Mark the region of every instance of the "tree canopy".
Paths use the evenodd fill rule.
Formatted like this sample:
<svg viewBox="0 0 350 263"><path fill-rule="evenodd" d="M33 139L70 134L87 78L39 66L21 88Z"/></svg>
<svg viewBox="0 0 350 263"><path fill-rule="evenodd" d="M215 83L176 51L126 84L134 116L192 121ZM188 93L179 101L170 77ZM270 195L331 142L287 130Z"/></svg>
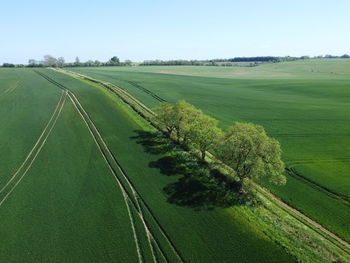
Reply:
<svg viewBox="0 0 350 263"><path fill-rule="evenodd" d="M205 160L206 152L213 146L218 143L222 135L222 130L217 127L218 121L211 117L204 114L200 114L195 121L189 123L188 128L189 133L190 143L194 144L201 152L201 158L203 162Z"/></svg>
<svg viewBox="0 0 350 263"><path fill-rule="evenodd" d="M223 137L217 150L220 159L232 167L240 181L242 185L245 179L255 179L263 176L267 176L271 182L278 184L285 184L286 178L282 174L284 170L284 164L281 158L282 153L279 142L276 139L268 137L263 127L261 126L250 123L236 123L229 128Z"/></svg>

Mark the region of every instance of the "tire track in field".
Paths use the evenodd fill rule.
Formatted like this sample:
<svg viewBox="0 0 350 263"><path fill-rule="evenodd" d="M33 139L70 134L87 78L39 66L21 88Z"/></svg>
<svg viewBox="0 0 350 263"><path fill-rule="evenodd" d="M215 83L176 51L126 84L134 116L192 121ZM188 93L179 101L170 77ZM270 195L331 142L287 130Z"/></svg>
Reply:
<svg viewBox="0 0 350 263"><path fill-rule="evenodd" d="M83 112L86 116L87 120L84 118L82 112L81 114L90 132L94 137L96 143L97 143L100 150L105 160L112 171L115 177L122 192L125 193L128 199L132 204L137 213L141 220L146 232L148 241L151 249L152 251L153 249L151 242L151 238L154 241L161 254L167 263L169 260L166 256L164 252L152 232L144 216L139 200L141 198L117 160L114 155L110 150L100 133L89 116L86 112L83 107L73 93L69 92L71 96L79 106ZM98 138L101 140L102 144L107 151L110 157L114 162L120 173L122 174L123 178L127 183L132 193L133 199L130 195L126 189L125 185L121 181L118 176L118 173L114 170L113 166L105 155L105 154L101 146L98 142L88 122L89 122L97 134ZM143 204L147 209L158 228L158 229L165 238L168 243L175 254L180 258L181 262L184 262L182 258L173 244L165 233L163 229L160 225L158 220L155 218L153 213L142 199ZM153 250L152 257L153 255L154 260L156 258Z"/></svg>
<svg viewBox="0 0 350 263"><path fill-rule="evenodd" d="M350 199L348 196L340 194L310 179L297 172L295 169L288 167L290 168L286 168L286 172L291 176L297 179L315 189L322 192L331 197L337 200L339 200L343 202L346 205L350 207Z"/></svg>
<svg viewBox="0 0 350 263"><path fill-rule="evenodd" d="M50 118L39 137L35 143L33 147L26 157L25 159L20 166L15 172L5 185L0 190L0 194L6 189L8 185L12 182L22 169L30 158L35 150L39 144L45 133L49 127L51 125L55 115L60 107L65 96L65 92L63 91L62 90L61 96Z"/></svg>
<svg viewBox="0 0 350 263"><path fill-rule="evenodd" d="M139 211L140 206L134 203L135 202L131 199L124 186L118 178L116 173L105 155L101 146L98 142L96 137L89 125L87 121L77 106L75 101L72 97L73 94L68 95L72 101L74 106L85 123L88 129L100 151L103 157L114 177L119 187L122 192L124 199L128 212L129 218L131 223L135 241L137 248L140 263L142 261L142 257L140 251L139 244L132 214L130 209L129 202L130 201L140 218L146 231L147 237L151 251L154 262L157 262L151 241L153 239L164 258L167 262L169 262L164 255L164 253L159 246L157 242L153 236L149 228L145 222L143 216Z"/></svg>
<svg viewBox="0 0 350 263"><path fill-rule="evenodd" d="M19 85L20 84L20 80L18 80L13 87L11 87L7 89L1 93L0 92L0 97L8 93L10 93L14 91Z"/></svg>
<svg viewBox="0 0 350 263"><path fill-rule="evenodd" d="M155 93L151 91L143 86L135 82L136 81L131 81L115 77L114 75L113 78L114 79L125 82L149 95L160 102L167 102L166 100L159 96Z"/></svg>
<svg viewBox="0 0 350 263"><path fill-rule="evenodd" d="M40 146L32 159L20 178L4 197L0 202L0 208L6 200L19 184L25 176L29 170L32 166L38 155L41 151L45 144L55 125L60 115L65 103L65 99L67 94L67 92L65 92L64 99L60 106L59 110L55 117L55 118L44 139L41 143Z"/></svg>
<svg viewBox="0 0 350 263"><path fill-rule="evenodd" d="M292 159L287 161L287 163L291 166L299 164L303 164L318 163L331 163L346 162L350 161L350 157L339 157L341 158L323 159L313 159L309 158L301 159Z"/></svg>
<svg viewBox="0 0 350 263"><path fill-rule="evenodd" d="M140 249L139 242L137 235L133 218L131 212L129 204L127 195L123 187L121 186L119 181L117 179L117 182L122 192L125 204L127 208L128 214L132 229L133 233L134 241L135 243L138 256L139 262L143 262ZM103 152L103 151L96 138L89 126L86 120L78 108L75 101L73 99L69 93L69 97L77 111L86 125L93 139L101 153L102 156L107 164L108 167L114 176L115 176L113 168L112 168Z"/></svg>
<svg viewBox="0 0 350 263"><path fill-rule="evenodd" d="M126 82L142 91L151 96L160 102L166 102L166 100L162 98L153 92L147 89L141 85L133 81L124 80L120 79L121 80Z"/></svg>
<svg viewBox="0 0 350 263"><path fill-rule="evenodd" d="M70 98L88 128L104 159L115 178L121 191L122 191L127 208L130 220L132 223L132 227L134 234L135 242L138 246L139 243L136 232L133 219L129 205L129 201L132 203L133 207L136 211L141 220L146 232L147 237L151 252L154 262L157 262L155 254L151 240L153 240L161 254L166 262L170 262L165 255L165 252L161 248L158 242L155 238L150 229L144 218L143 212L133 189L132 190L135 200L132 199L127 192L124 185L122 183L118 178L118 176L110 163L107 159L103 150L98 142L96 137L92 130L87 121L82 114L76 104L77 103L82 107L79 101L75 101L72 97L74 96L76 100L75 94L70 94ZM111 154L108 147L103 140L96 127L94 127L99 136L108 152ZM140 261L142 262L141 258L141 254L139 254ZM139 246L136 250L140 251ZM86 116L88 114L85 112Z"/></svg>
<svg viewBox="0 0 350 263"><path fill-rule="evenodd" d="M81 116L83 117L86 124L99 148L102 155L112 171L118 183L122 190L128 197L133 206L134 207L144 226L146 231L150 236L157 246L165 260L169 262L164 252L156 239L153 234L145 218L140 204L144 206L158 228L159 231L170 247L170 248L176 256L181 262L185 262L184 260L175 246L172 242L162 226L155 216L150 208L131 182L127 175L114 155L110 150L94 123L81 104L74 94L74 93L64 86L43 73L37 71L37 73L49 81L57 86L61 89L68 91L68 95L75 103L75 105ZM113 161L115 166L117 167L121 174L123 178L127 183L129 187L133 194L134 198L130 197L130 195L126 189L124 184L120 180L117 173L113 167L113 163L110 162L106 154L102 148L105 148L109 156ZM98 141L99 139L102 143L102 146ZM94 134L93 130L96 132L97 136ZM155 255L152 256L155 258ZM138 204L136 203L140 201Z"/></svg>

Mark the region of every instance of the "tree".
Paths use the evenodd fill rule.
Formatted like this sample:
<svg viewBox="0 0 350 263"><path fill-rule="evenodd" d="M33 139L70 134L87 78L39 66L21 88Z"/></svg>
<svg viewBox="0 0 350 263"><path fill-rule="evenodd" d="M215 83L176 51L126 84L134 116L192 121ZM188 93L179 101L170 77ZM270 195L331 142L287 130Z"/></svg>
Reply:
<svg viewBox="0 0 350 263"><path fill-rule="evenodd" d="M127 60L124 61L124 65L127 66L131 66L132 65L132 61L127 59Z"/></svg>
<svg viewBox="0 0 350 263"><path fill-rule="evenodd" d="M185 145L190 131L190 124L194 122L202 113L199 109L196 108L192 105L188 103L184 100L179 100L175 105L173 111L174 109L174 121L173 119L175 133L176 131L177 142L180 143L182 138L183 145L184 143Z"/></svg>
<svg viewBox="0 0 350 263"><path fill-rule="evenodd" d="M15 67L15 65L11 63L3 63L3 65L1 66L5 67L9 67L10 68Z"/></svg>
<svg viewBox="0 0 350 263"><path fill-rule="evenodd" d="M178 143L182 141L185 145L187 139L190 132L190 123L194 122L202 112L198 109L197 109L192 105L183 100L180 100L174 105L164 102L160 103L154 110L156 114L156 121L161 125L163 129L166 129L170 137L174 131L176 134L176 138Z"/></svg>
<svg viewBox="0 0 350 263"><path fill-rule="evenodd" d="M228 129L217 149L218 155L221 160L232 167L239 180L240 184L241 190L246 179L255 179L262 176L268 176L271 182L278 184L285 184L286 178L282 174L284 170L284 164L280 157L282 153L279 142L275 139L268 137L263 127L261 126L250 123L236 123Z"/></svg>
<svg viewBox="0 0 350 263"><path fill-rule="evenodd" d="M57 60L57 63L58 67L63 67L65 64L65 59L63 57L59 57Z"/></svg>
<svg viewBox="0 0 350 263"><path fill-rule="evenodd" d="M35 59L29 59L28 62L29 66L33 67L34 66L38 63L37 62Z"/></svg>
<svg viewBox="0 0 350 263"><path fill-rule="evenodd" d="M97 60L94 61L94 66L100 66L101 62Z"/></svg>
<svg viewBox="0 0 350 263"><path fill-rule="evenodd" d="M221 137L222 133L221 129L217 128L218 121L215 119L202 113L196 119L196 120L189 124L189 134L190 142L196 146L197 146L201 153L201 158L203 162L205 159L206 153L214 144L218 142Z"/></svg>
<svg viewBox="0 0 350 263"><path fill-rule="evenodd" d="M120 64L120 61L118 57L117 56L113 56L110 60L110 63L115 64Z"/></svg>
<svg viewBox="0 0 350 263"><path fill-rule="evenodd" d="M175 117L174 106L171 104L166 102L162 102L153 110L156 114L155 120L161 125L161 128L166 129L170 137L171 135L174 130L175 126L175 121L174 123Z"/></svg>
<svg viewBox="0 0 350 263"><path fill-rule="evenodd" d="M54 57L50 55L45 55L44 57L43 64L46 66L51 67L55 67L57 64L57 59Z"/></svg>
<svg viewBox="0 0 350 263"><path fill-rule="evenodd" d="M75 59L74 65L76 66L80 66L81 64L79 57L77 56Z"/></svg>

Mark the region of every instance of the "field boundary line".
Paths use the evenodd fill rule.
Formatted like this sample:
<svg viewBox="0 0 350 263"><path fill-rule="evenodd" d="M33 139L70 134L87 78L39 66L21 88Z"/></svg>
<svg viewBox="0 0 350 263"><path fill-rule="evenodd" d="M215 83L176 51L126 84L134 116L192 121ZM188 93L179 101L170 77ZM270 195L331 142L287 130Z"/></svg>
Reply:
<svg viewBox="0 0 350 263"><path fill-rule="evenodd" d="M350 244L346 241L340 237L298 210L277 197L272 193L256 183L252 182L255 187L259 191L265 196L270 199L274 200L276 205L277 205L284 211L296 219L301 223L311 229L318 234L324 238L334 246L348 254L349 254ZM155 116L155 113L145 105L143 103L139 103L138 100L131 95L130 94L126 95L127 91L113 84L95 79L85 75L67 70L60 69L55 71L61 72L70 76L75 77L82 78L101 85L111 90L110 86L114 87L136 103L149 113ZM136 111L141 117L145 117L143 113L142 113L137 110L124 99L121 100L123 101ZM213 159L217 160L213 154L207 153L212 156ZM298 218L301 218L309 223L306 223ZM119 98L122 96L117 94ZM344 246L348 249L344 249L343 247ZM341 245L337 244L338 241Z"/></svg>
<svg viewBox="0 0 350 263"><path fill-rule="evenodd" d="M64 97L64 91L62 91L60 99L57 104L49 120L43 130L41 134L37 140L33 147L24 160L21 165L16 171L6 184L1 188L0 192L1 194L13 180L24 166L28 160L31 156L35 149L39 143L41 139L44 135L46 131L50 125L59 107L62 102L62 100Z"/></svg>
<svg viewBox="0 0 350 263"><path fill-rule="evenodd" d="M7 200L8 196L12 193L22 180L32 166L38 155L41 151L50 135L60 115L65 103L65 100L67 93L66 91L64 98L64 99L56 116L53 123L48 132L46 135L45 139L42 142L38 150L35 154L33 158L26 169L23 173L22 175L16 183L4 197L0 202L0 208L6 200Z"/></svg>

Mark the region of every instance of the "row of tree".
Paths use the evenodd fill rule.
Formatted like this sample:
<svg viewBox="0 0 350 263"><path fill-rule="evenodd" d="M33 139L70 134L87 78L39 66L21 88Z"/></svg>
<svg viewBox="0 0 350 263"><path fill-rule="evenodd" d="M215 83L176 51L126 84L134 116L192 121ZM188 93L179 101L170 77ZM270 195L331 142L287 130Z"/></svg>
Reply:
<svg viewBox="0 0 350 263"><path fill-rule="evenodd" d="M65 62L65 59L62 57L56 58L50 55L45 55L43 59L43 60L38 61L34 59L29 59L27 67L89 67L110 66L131 66L132 64L131 60L126 60L122 63L117 56L114 56L106 62L101 62L97 60L93 61L94 60L89 60L85 62L81 62L78 56L75 60L74 62Z"/></svg>
<svg viewBox="0 0 350 263"><path fill-rule="evenodd" d="M126 60L122 63L116 55L106 62L101 62L97 60L89 60L85 62L80 61L79 57L76 57L75 62L65 62L65 58L61 57L56 58L50 55L45 55L42 60L29 59L28 64L29 65L8 63L3 63L2 67L89 67L112 66L132 66L133 64L141 66L154 66L181 65L204 66L242 66L240 62L251 62L248 64L243 66L257 66L259 63L270 62L274 63L279 62L309 59L318 59L323 58L327 59L338 58L350 58L350 55L345 54L341 56L328 55L311 57L310 56L292 57L288 56L280 57L269 56L251 57L238 57L226 59L197 60L170 60L166 61L162 60L147 60L141 63L134 63L130 60Z"/></svg>
<svg viewBox="0 0 350 263"><path fill-rule="evenodd" d="M262 126L257 125L250 123L236 123L223 132L218 126L217 120L205 114L194 106L182 100L173 105L163 101L155 110L156 115L155 120L162 129L167 133L169 137L174 138L178 143L186 146L191 145L200 151L202 161L204 161L208 151L213 152L218 159L232 168L240 184L240 191L247 179L255 179L262 176L268 176L271 182L278 184L285 184L286 178L282 174L284 170L284 164L281 158L282 153L279 142L275 139L268 136Z"/></svg>
<svg viewBox="0 0 350 263"><path fill-rule="evenodd" d="M175 65L173 66L179 65L183 65L206 66L240 66L233 63L245 62L249 62L254 63L245 66L256 66L258 62L270 62L274 63L279 62L283 62L299 60L315 58L350 58L350 55L345 54L341 56L335 56L329 55L312 57L308 56L293 57L289 56L267 56L245 57L239 57L224 59L197 60L166 60L168 61L160 60L147 60L139 64L141 66L154 66Z"/></svg>

